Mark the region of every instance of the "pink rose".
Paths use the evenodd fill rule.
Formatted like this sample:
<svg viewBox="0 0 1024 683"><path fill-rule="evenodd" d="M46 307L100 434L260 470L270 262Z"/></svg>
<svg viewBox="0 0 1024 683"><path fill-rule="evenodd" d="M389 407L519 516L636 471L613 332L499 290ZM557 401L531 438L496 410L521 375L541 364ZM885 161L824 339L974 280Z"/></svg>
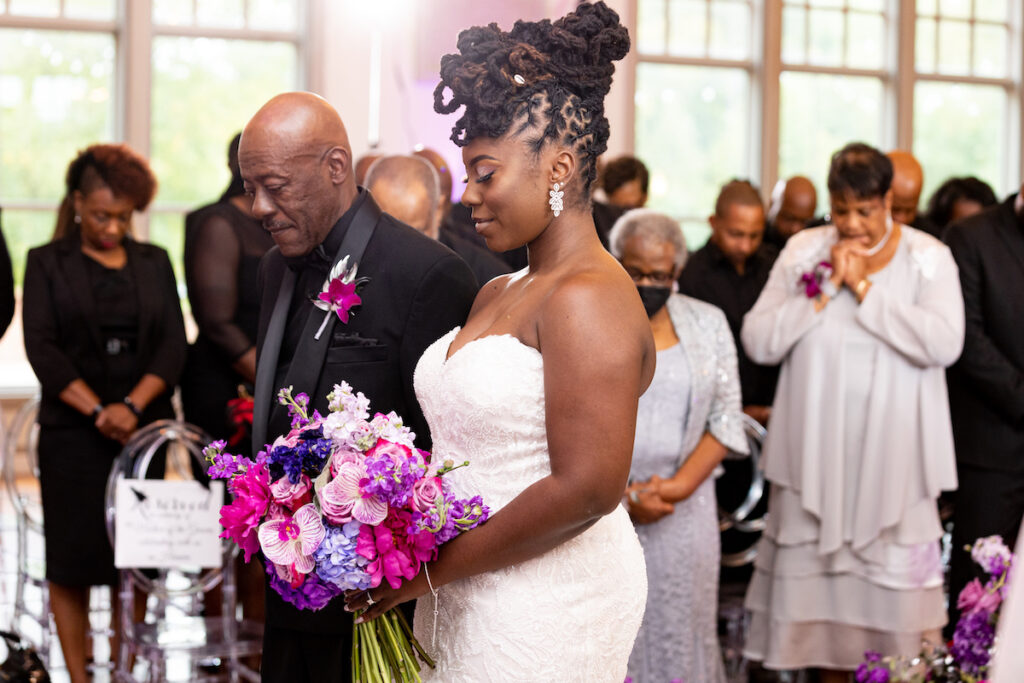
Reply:
<svg viewBox="0 0 1024 683"><path fill-rule="evenodd" d="M379 439L375 445L366 454L367 458L386 456L398 465L405 460L421 461L422 457L407 446L389 441L384 439Z"/></svg>
<svg viewBox="0 0 1024 683"><path fill-rule="evenodd" d="M286 435L277 437L269 449L268 452L277 448L283 446L289 449L294 448L298 443L301 430L293 429Z"/></svg>
<svg viewBox="0 0 1024 683"><path fill-rule="evenodd" d="M276 503L293 511L311 501L310 490L312 486L310 479L304 473L297 484L292 484L288 477L282 477L271 484L270 491Z"/></svg>
<svg viewBox="0 0 1024 683"><path fill-rule="evenodd" d="M412 491L412 502L415 509L422 513L427 513L435 507L437 501L442 495L442 481L440 477L424 477L414 483Z"/></svg>
<svg viewBox="0 0 1024 683"><path fill-rule="evenodd" d="M989 592L976 577L964 587L957 600L957 607L965 613L971 613L979 611L990 613L994 612L1000 604L1002 599L998 592Z"/></svg>

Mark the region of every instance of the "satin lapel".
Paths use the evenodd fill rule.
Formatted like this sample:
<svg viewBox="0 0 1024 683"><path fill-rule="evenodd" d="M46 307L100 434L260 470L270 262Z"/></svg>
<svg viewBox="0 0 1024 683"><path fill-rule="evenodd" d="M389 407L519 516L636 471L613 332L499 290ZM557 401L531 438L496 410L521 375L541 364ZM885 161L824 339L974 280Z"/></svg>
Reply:
<svg viewBox="0 0 1024 683"><path fill-rule="evenodd" d="M272 405L275 404L273 381L275 376L289 307L296 281L296 275L290 268L285 269L257 363L257 369L254 388L254 404L252 445L255 452L261 450L266 444L268 424Z"/></svg>
<svg viewBox="0 0 1024 683"><path fill-rule="evenodd" d="M1013 212L1013 202L1008 205L1004 204L999 215L1001 219L998 226L997 232L1002 240L1017 259L1023 269L1024 267L1024 237L1017 223L1016 216Z"/></svg>
<svg viewBox="0 0 1024 683"><path fill-rule="evenodd" d="M65 278L64 286L68 288L79 310L80 318L85 321L98 353L102 353L104 349L95 313L95 304L84 258L78 246L70 241L65 241L60 246L58 252L59 267Z"/></svg>
<svg viewBox="0 0 1024 683"><path fill-rule="evenodd" d="M336 314L332 313L328 316L318 308L311 307L298 345L283 384L294 388L295 393L304 392L311 395L316 391L332 336L333 327L338 319ZM371 197L366 197L347 229L332 264L336 264L346 255L350 257L350 263L362 265L363 252L371 237L381 212ZM287 409L275 402L271 408L271 415ZM326 316L327 322L319 338L314 338Z"/></svg>

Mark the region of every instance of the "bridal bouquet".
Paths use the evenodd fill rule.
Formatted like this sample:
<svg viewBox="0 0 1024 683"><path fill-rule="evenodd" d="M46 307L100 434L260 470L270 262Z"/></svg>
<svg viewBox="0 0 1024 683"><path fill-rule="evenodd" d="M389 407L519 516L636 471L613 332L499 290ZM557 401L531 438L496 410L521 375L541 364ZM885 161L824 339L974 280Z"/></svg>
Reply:
<svg viewBox="0 0 1024 683"><path fill-rule="evenodd" d="M278 401L289 408L292 429L252 459L225 452L226 443L216 440L205 449L210 477L228 479L233 501L221 508L222 538L230 538L243 550L247 562L258 550L264 554L270 585L283 599L299 609L318 610L346 591L372 589L386 580L393 589L418 575L422 563L435 559L438 546L485 521L489 512L480 497L456 499L443 476L457 467L452 463L432 464L430 454L414 447L415 436L395 413L369 415L369 400L343 382L328 396L329 414L309 413L309 398L303 393L293 397L290 388L280 390ZM413 653L414 648L429 665L434 665L416 641L400 610L393 610L378 619L356 625L353 642L353 681L419 681L419 665Z"/></svg>
<svg viewBox="0 0 1024 683"><path fill-rule="evenodd" d="M961 612L950 644L927 647L915 657L882 657L879 653L866 652L866 660L856 671L856 683L913 683L928 681L951 683L982 683L986 679L995 644L995 634L1001 606L1006 594L1015 557L1000 536L990 536L978 540L968 548L975 563L982 567L987 576L985 583L976 578L966 585L958 597L957 605Z"/></svg>

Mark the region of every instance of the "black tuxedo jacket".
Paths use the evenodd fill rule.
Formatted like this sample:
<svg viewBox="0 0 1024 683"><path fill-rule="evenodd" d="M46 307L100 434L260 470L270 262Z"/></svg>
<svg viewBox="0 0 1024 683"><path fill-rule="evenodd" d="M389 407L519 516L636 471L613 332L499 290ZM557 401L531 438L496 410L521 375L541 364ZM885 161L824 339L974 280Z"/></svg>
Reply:
<svg viewBox="0 0 1024 683"><path fill-rule="evenodd" d="M949 227L944 235L959 268L966 313L966 336L962 356L947 372L951 413L958 462L1007 472L1024 473L1024 230L1013 210L1015 195L1008 200Z"/></svg>
<svg viewBox="0 0 1024 683"><path fill-rule="evenodd" d="M90 426L94 419L83 415L60 400L59 394L71 381L80 378L93 388L100 386L105 375L105 352L95 314L95 304L79 238L75 236L34 248L28 252L23 289L23 317L26 354L42 388L38 423L53 426ZM142 425L154 419L174 416L170 400L183 368L186 352L186 338L174 275L167 253L159 247L126 239L127 265L136 287L139 306L139 328L136 383L145 374L157 375L166 382L168 390L149 404L140 421Z"/></svg>
<svg viewBox="0 0 1024 683"><path fill-rule="evenodd" d="M307 392L311 407L326 415L328 393L343 380L370 399L370 413L396 411L416 434L418 447L430 449L429 431L414 393L413 375L417 361L428 346L453 328L465 322L478 288L471 269L451 250L388 215L379 212L374 231L358 264L358 276L370 278L360 292L362 303L346 324L336 321L323 364L316 374L316 386L293 386L294 393ZM266 620L272 626L310 632L350 634L353 617L342 609L343 601L338 598L320 612L299 612L268 589ZM280 285L288 265L276 246L265 255L261 263L260 279L262 296L257 347L261 355ZM291 428L286 410L276 404L270 413L267 440L271 441ZM310 314L321 320L325 313L303 297L304 321ZM288 366L279 362L275 376L274 395L286 378ZM255 401L275 401L274 396L256 396ZM376 206L371 195L362 199ZM304 362L298 356L291 363Z"/></svg>

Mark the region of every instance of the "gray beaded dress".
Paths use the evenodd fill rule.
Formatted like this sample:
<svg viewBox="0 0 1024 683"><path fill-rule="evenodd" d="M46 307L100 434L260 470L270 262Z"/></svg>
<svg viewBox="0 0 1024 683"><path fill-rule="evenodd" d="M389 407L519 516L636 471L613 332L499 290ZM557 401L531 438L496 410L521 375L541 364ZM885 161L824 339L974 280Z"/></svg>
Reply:
<svg viewBox="0 0 1024 683"><path fill-rule="evenodd" d="M636 525L647 565L648 595L644 619L630 658L628 670L635 683L668 683L673 680L721 683L725 680L717 635L717 608L720 550L714 480L708 477L689 498L677 504L673 513L652 524ZM724 314L714 306L677 294L669 300L669 310L680 344L658 352L657 367L651 386L640 399L631 474L632 480L643 481L657 475L667 479L675 474L706 431L732 450L747 452L742 429L740 397L734 344Z"/></svg>

